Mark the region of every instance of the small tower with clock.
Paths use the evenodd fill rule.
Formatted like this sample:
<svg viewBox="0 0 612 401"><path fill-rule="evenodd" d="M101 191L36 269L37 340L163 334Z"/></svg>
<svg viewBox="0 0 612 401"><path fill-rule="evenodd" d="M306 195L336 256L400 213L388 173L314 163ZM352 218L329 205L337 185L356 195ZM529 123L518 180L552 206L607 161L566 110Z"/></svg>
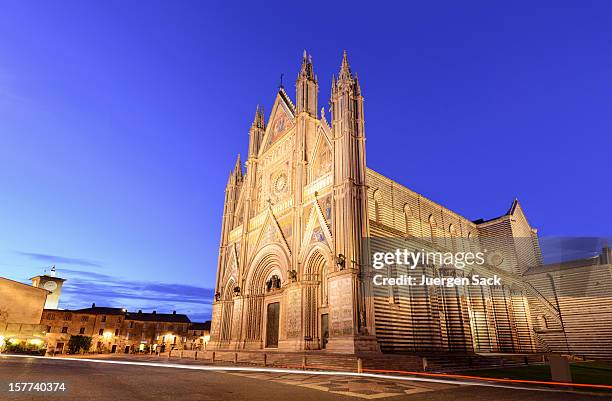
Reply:
<svg viewBox="0 0 612 401"><path fill-rule="evenodd" d="M56 272L56 268L57 267L53 266L49 274L45 274L41 275L31 278L33 286L45 289L49 291L45 304L44 309L57 309L58 307L62 286L65 279L57 277Z"/></svg>

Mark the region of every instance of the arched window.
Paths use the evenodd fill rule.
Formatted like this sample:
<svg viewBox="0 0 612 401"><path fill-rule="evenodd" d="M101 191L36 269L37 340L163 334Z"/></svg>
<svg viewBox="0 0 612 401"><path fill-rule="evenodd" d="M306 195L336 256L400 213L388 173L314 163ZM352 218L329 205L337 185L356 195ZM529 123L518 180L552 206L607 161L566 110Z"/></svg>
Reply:
<svg viewBox="0 0 612 401"><path fill-rule="evenodd" d="M475 242L475 238L472 232L468 232L467 237L467 249L472 252L475 252L477 248L476 249Z"/></svg>
<svg viewBox="0 0 612 401"><path fill-rule="evenodd" d="M404 207L405 229L406 236L410 235L414 235L414 228L412 227L413 221L413 214L412 210L408 204L405 204Z"/></svg>
<svg viewBox="0 0 612 401"><path fill-rule="evenodd" d="M457 230L453 224L450 224L449 226L450 240L450 244L451 250L457 250Z"/></svg>
<svg viewBox="0 0 612 401"><path fill-rule="evenodd" d="M376 189L373 194L374 204L374 215L375 213L374 220L377 222L381 222L382 218L381 214L382 200L382 194L380 190Z"/></svg>
<svg viewBox="0 0 612 401"><path fill-rule="evenodd" d="M434 214L430 214L428 220L430 229L430 233L432 241L432 242L436 243L438 241L436 240L437 234L437 223L433 215Z"/></svg>

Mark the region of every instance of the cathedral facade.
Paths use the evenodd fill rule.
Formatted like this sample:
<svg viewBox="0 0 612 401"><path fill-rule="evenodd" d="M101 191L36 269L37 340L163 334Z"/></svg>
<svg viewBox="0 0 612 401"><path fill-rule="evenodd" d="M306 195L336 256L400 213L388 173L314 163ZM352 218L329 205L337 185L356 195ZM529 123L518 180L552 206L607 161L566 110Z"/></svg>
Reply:
<svg viewBox="0 0 612 401"><path fill-rule="evenodd" d="M305 51L296 83L295 104L281 85L267 121L259 106L251 126L246 171L239 156L228 180L225 196L210 344L214 349L234 350L273 349L292 351L315 350L350 353L369 351L381 352L448 351L533 352L543 347L537 333L539 321L559 321L555 308L521 277L526 270L541 263L536 230L531 228L517 200L506 213L496 219L471 221L368 168L366 162L364 102L359 79L352 71L345 52L338 75L331 78L331 121L318 108L319 83L310 57ZM500 276L503 284L477 287L433 287L375 286L369 256L374 252L395 247L445 251L496 251L487 263L460 271L460 275ZM422 262L413 272L429 277L441 277L445 266ZM402 266L390 266L387 273L397 275L409 272Z"/></svg>

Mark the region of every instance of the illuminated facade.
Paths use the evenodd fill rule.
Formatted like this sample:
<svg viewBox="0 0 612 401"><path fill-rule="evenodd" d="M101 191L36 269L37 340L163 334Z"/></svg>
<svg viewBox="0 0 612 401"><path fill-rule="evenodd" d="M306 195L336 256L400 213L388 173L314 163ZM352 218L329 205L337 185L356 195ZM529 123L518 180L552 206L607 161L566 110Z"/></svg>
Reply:
<svg viewBox="0 0 612 401"><path fill-rule="evenodd" d="M486 221L471 221L366 167L364 103L359 80L351 69L345 52L338 76L331 79L331 121L318 108L319 83L310 56L305 52L296 83L296 102L291 100L284 88L279 89L267 122L259 106L251 127L246 172L239 157L229 177L225 193L215 297L212 316L211 345L219 349L276 349L289 351L323 349L333 352L442 350L532 352L541 348L533 329L532 309L554 321L559 319L551 305L520 277L525 270L541 263L536 231L530 226L517 200L505 215ZM439 288L415 290L391 287L373 287L367 260L368 252L395 246L423 249L462 251L495 250L498 256L487 264L467 272L489 277L496 274L502 277L504 285L478 288ZM417 270L428 276L440 275L440 266L420 266ZM366 237L380 239L367 246Z"/></svg>

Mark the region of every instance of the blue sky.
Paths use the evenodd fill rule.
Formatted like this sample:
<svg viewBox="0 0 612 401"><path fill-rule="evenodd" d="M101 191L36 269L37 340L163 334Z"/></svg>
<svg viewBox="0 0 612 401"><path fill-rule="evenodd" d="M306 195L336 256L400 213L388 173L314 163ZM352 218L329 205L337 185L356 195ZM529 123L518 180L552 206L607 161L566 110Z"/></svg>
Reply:
<svg viewBox="0 0 612 401"><path fill-rule="evenodd" d="M46 2L0 1L0 274L23 282L54 262L67 279L63 307L77 307L91 304L125 306L131 309L181 310L196 319L206 319L214 283L224 187L237 153L246 154L249 126L258 103L270 111L281 72L291 96L303 48L311 52L321 86L320 104L327 104L331 75L338 71L342 50L347 49L353 70L359 74L366 101L367 158L369 166L469 218L490 218L504 213L517 195L531 222L543 236L610 236L612 97L612 5L608 2L487 2L307 3L164 1Z"/></svg>

